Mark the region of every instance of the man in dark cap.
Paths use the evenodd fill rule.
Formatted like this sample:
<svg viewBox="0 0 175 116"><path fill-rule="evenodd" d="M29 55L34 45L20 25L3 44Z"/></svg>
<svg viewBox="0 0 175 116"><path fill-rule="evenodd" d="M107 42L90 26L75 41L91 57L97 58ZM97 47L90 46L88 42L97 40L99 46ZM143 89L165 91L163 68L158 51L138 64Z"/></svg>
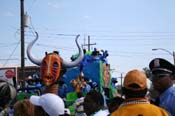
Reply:
<svg viewBox="0 0 175 116"><path fill-rule="evenodd" d="M150 62L149 67L152 73L152 77L151 78L154 89L158 91L159 92L158 101L159 101L157 105L165 109L171 114L174 116L175 116L175 87L173 87L173 80L175 72L175 66L166 60L161 58L155 58Z"/></svg>

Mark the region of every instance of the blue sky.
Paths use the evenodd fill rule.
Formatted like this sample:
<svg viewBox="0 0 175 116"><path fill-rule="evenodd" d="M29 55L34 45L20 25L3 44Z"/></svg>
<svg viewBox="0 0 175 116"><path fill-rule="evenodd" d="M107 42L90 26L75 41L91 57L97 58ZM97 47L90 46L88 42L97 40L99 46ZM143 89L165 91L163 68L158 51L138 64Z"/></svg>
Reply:
<svg viewBox="0 0 175 116"><path fill-rule="evenodd" d="M161 48L174 52L175 34L175 13L174 15L175 7L174 8L175 0L102 0L24 0L25 4L25 12L29 15L31 20L28 28L25 28L25 48L30 41L34 39L33 30L34 28L39 34L39 39L33 50L35 56L41 59L44 55L45 51L50 52L58 50L63 58L69 60L71 55L77 52L77 49L74 42L75 35L80 34L80 43L82 44L87 43L87 36L90 35L91 39L91 43L96 43L96 46L91 46L91 51L95 47L100 50L108 50L109 54L108 61L111 65L111 68L116 70L112 74L116 76L123 74L133 69L138 69L142 70L144 67L148 67L149 63L153 58L158 57L164 58L173 63L173 56L162 50L152 51L153 48ZM0 45L1 52L0 57L0 67L7 66L20 66L20 0L1 0L0 5L0 36L1 40ZM33 65L27 58L24 64L29 65Z"/></svg>

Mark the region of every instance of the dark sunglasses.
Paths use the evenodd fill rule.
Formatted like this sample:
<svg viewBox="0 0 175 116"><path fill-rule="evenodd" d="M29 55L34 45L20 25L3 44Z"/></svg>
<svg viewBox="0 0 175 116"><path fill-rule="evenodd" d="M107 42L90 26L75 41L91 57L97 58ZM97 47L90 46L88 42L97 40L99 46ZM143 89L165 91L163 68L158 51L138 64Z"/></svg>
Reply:
<svg viewBox="0 0 175 116"><path fill-rule="evenodd" d="M163 78L167 76L170 76L170 74L152 74L151 78L149 79L153 80L157 80Z"/></svg>

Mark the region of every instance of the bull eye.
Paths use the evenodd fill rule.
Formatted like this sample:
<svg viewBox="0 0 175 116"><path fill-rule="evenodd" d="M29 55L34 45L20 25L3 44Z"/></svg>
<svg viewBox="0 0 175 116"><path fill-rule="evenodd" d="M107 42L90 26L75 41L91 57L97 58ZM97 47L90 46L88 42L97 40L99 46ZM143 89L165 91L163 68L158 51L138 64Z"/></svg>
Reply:
<svg viewBox="0 0 175 116"><path fill-rule="evenodd" d="M53 65L54 68L57 68L58 67L58 63L56 62L54 62Z"/></svg>
<svg viewBox="0 0 175 116"><path fill-rule="evenodd" d="M45 62L44 60L42 64L45 68L47 65L46 60Z"/></svg>

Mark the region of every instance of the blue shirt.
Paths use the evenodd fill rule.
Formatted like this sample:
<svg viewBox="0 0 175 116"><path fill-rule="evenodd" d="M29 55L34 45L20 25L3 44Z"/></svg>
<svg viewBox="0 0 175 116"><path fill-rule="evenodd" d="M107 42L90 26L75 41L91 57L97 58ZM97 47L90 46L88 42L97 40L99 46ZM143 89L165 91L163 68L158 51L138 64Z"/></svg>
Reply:
<svg viewBox="0 0 175 116"><path fill-rule="evenodd" d="M91 87L88 83L85 88L84 87L83 92L88 93L91 89Z"/></svg>
<svg viewBox="0 0 175 116"><path fill-rule="evenodd" d="M160 100L159 106L163 108L169 112L172 116L175 116L175 87L172 86L170 87L164 92L159 96L159 100Z"/></svg>

